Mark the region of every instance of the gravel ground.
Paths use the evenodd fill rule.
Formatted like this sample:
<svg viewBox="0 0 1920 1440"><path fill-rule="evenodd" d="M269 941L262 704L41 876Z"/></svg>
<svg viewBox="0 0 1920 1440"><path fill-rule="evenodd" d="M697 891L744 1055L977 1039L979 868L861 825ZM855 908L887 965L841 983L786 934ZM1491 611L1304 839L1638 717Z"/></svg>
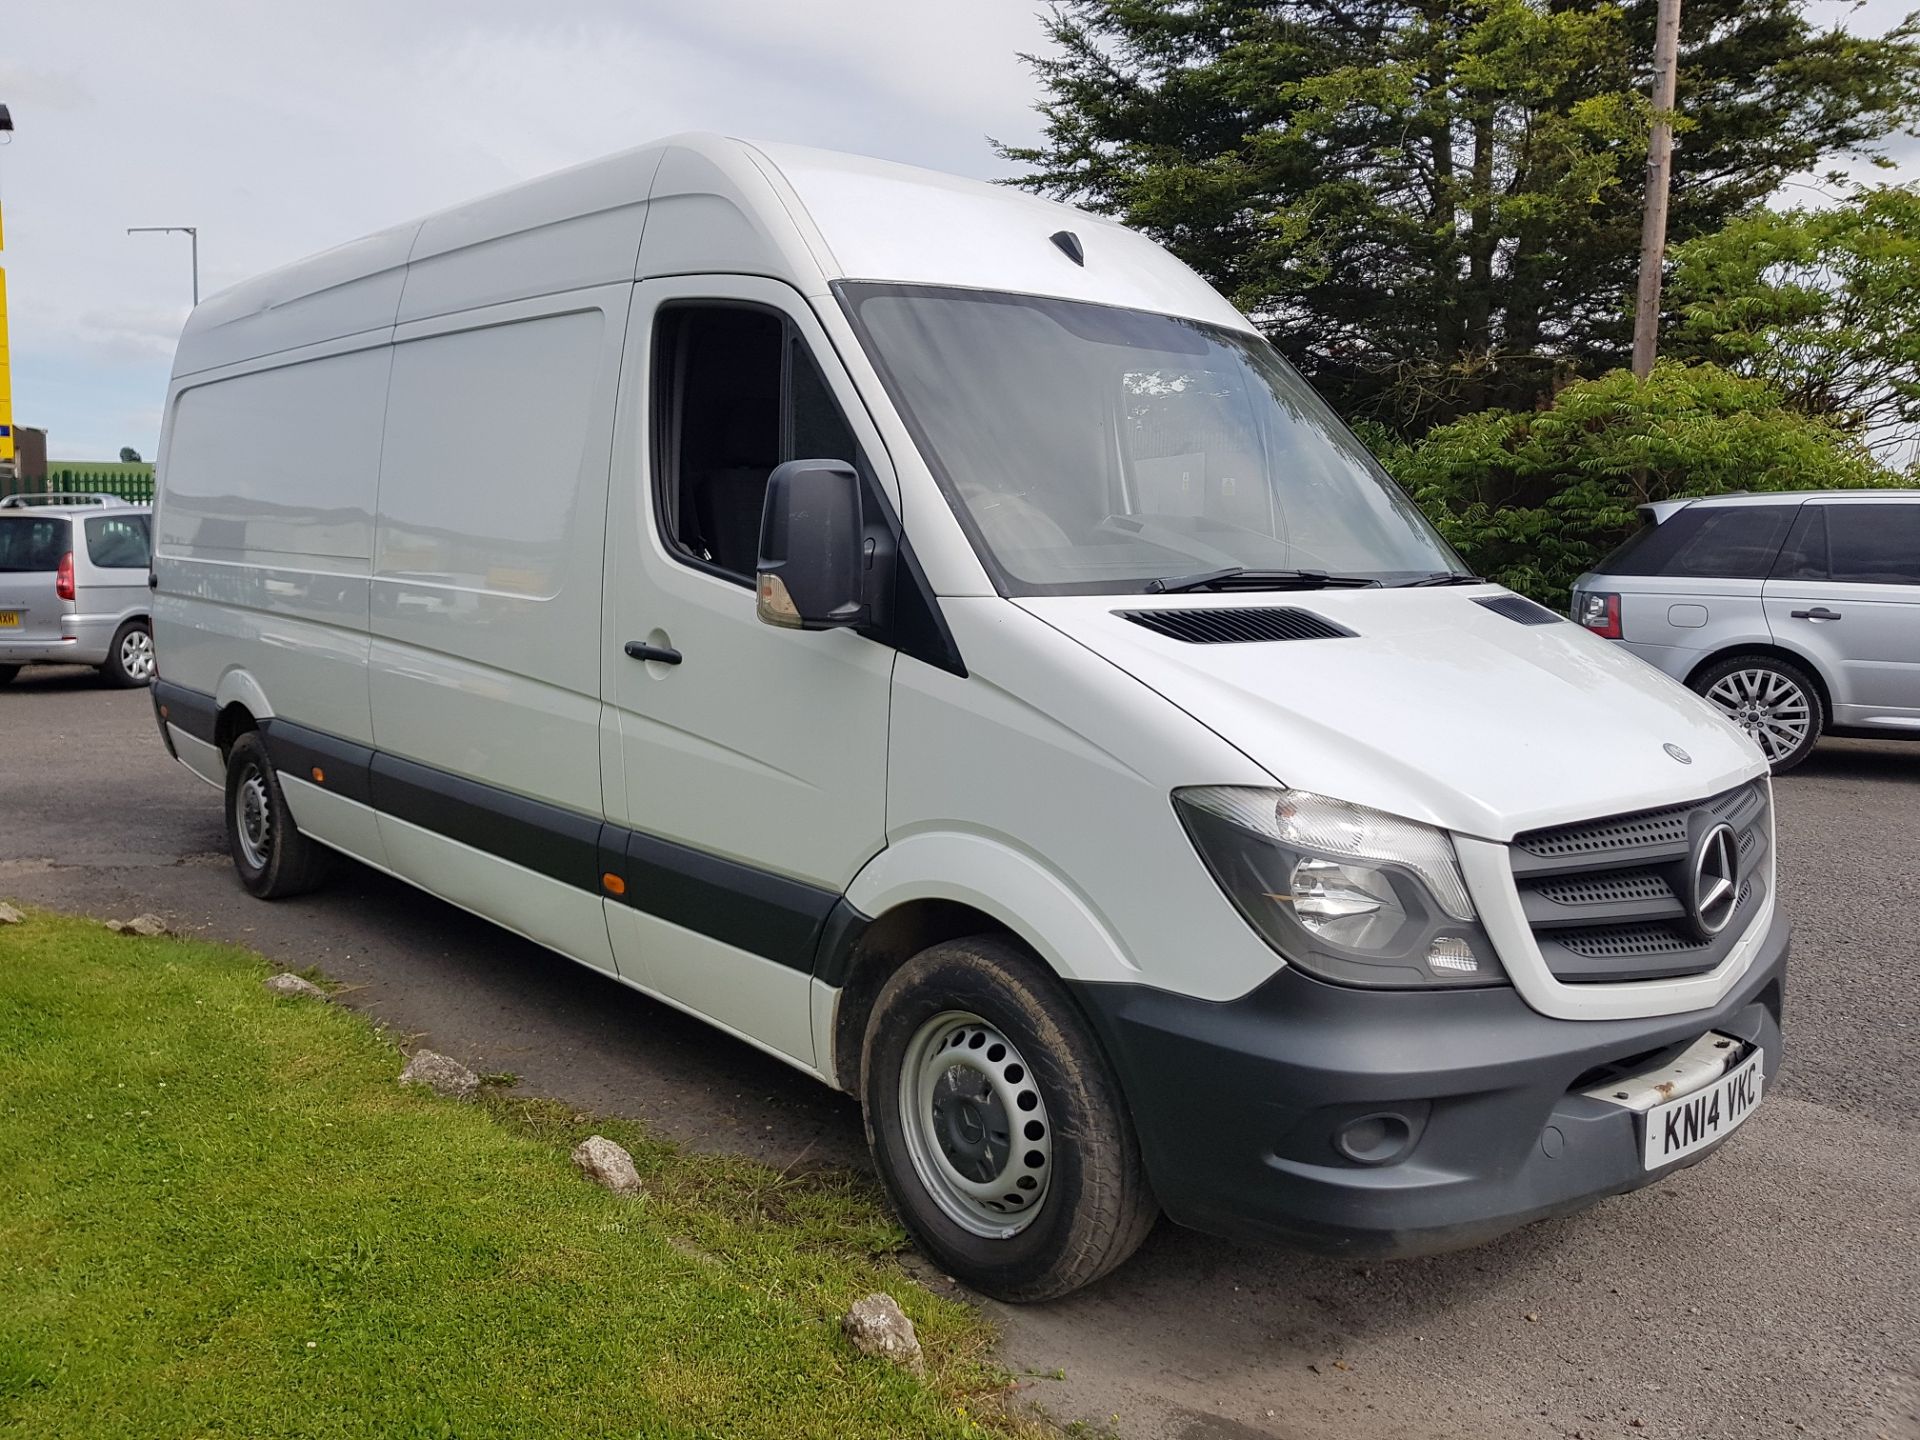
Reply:
<svg viewBox="0 0 1920 1440"><path fill-rule="evenodd" d="M1090 1291L1045 1308L992 1307L1005 1329L1004 1357L1046 1414L1140 1440L1262 1436L1392 1440L1504 1440L1508 1437L1920 1437L1920 1062L1920 745L1833 741L1778 787L1784 897L1798 928L1789 984L1787 1068L1742 1136L1713 1159L1662 1184L1463 1254L1371 1267L1228 1243L1162 1226L1131 1265ZM646 1120L698 1148L744 1152L780 1164L865 1164L856 1107L742 1044L400 884L356 868L322 894L269 906L249 899L230 875L216 794L164 756L144 693L107 691L86 671L35 669L0 694L0 896L106 917L155 910L187 930L247 943L292 966L316 965L351 987L350 1002L482 1071L513 1071L527 1091Z"/></svg>

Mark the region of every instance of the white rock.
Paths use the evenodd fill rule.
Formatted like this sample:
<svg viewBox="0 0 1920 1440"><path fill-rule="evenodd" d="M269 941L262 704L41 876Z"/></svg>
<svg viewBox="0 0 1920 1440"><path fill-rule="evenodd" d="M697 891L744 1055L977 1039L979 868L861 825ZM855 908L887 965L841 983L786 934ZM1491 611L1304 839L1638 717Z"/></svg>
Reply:
<svg viewBox="0 0 1920 1440"><path fill-rule="evenodd" d="M0 924L15 924L22 923L25 919L24 913L9 904L0 903Z"/></svg>
<svg viewBox="0 0 1920 1440"><path fill-rule="evenodd" d="M107 922L107 928L115 933L132 935L150 938L170 934L166 921L154 914L146 913L124 922L115 920Z"/></svg>
<svg viewBox="0 0 1920 1440"><path fill-rule="evenodd" d="M323 1000L327 998L326 993L319 987L299 976L288 972L281 972L268 977L264 982L265 988L278 995L317 998Z"/></svg>
<svg viewBox="0 0 1920 1440"><path fill-rule="evenodd" d="M866 1355L882 1357L917 1374L924 1373L924 1357L912 1323L890 1295L875 1292L855 1302L842 1321L843 1332L857 1350Z"/></svg>
<svg viewBox="0 0 1920 1440"><path fill-rule="evenodd" d="M571 1153L572 1159L588 1178L619 1195L639 1195L642 1191L642 1184L630 1152L604 1136L596 1134L579 1143Z"/></svg>
<svg viewBox="0 0 1920 1440"><path fill-rule="evenodd" d="M455 1098L469 1098L479 1090L479 1077L465 1066L449 1057L426 1050L418 1050L411 1056L399 1079L400 1084L425 1086L444 1096Z"/></svg>

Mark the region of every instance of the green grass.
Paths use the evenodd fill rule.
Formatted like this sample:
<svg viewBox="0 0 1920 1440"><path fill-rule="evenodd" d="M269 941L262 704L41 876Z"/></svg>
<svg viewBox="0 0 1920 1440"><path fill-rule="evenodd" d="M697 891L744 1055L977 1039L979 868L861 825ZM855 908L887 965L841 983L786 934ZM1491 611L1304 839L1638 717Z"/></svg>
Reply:
<svg viewBox="0 0 1920 1440"><path fill-rule="evenodd" d="M1016 1428L999 1403L1005 1379L985 1359L990 1332L970 1310L912 1286L892 1259L903 1239L865 1180L840 1174L784 1176L745 1162L687 1155L628 1126L490 1089L469 1105L398 1087L401 1053L360 1016L316 1001L274 998L260 987L268 966L247 951L202 942L121 938L92 923L37 913L0 932L0 1433L6 1436L461 1437L1004 1435ZM837 1323L850 1301L876 1288L892 1292L917 1323L931 1368L924 1381L850 1351ZM639 1200L614 1198L573 1171L567 1148L596 1129L632 1149L648 1190Z"/></svg>

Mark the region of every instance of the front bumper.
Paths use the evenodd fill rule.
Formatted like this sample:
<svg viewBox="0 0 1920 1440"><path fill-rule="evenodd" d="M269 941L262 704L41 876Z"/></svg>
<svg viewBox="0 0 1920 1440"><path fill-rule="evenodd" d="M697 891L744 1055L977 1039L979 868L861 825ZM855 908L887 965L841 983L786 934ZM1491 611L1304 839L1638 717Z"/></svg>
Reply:
<svg viewBox="0 0 1920 1440"><path fill-rule="evenodd" d="M1386 1257L1429 1253L1479 1243L1518 1226L1645 1185L1712 1152L1714 1146L1658 1172L1643 1169L1637 1114L1579 1093L1603 1070L1720 1031L1761 1046L1769 1080L1781 1059L1780 1019L1790 926L1778 916L1742 983L1712 1008L1645 1020L1569 1021L1542 1016L1508 987L1433 991L1361 991L1328 985L1289 967L1240 1001L1214 1004L1135 985L1082 985L1075 988L1119 1072L1161 1206L1180 1224L1222 1235L1276 1239L1327 1252ZM1335 1141L1354 1121L1396 1115L1405 1125L1405 1142L1387 1163L1363 1163L1384 1151L1353 1144L1380 1127L1351 1132L1346 1155Z"/></svg>

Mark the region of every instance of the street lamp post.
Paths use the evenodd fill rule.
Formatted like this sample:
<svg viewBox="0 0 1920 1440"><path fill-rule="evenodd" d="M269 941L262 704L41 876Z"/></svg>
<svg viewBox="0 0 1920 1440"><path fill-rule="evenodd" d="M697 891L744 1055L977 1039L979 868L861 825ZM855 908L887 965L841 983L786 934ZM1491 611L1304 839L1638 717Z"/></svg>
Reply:
<svg viewBox="0 0 1920 1440"><path fill-rule="evenodd" d="M183 232L189 235L191 244L193 290L193 303L197 307L199 300L199 282L197 240L197 227L179 226L148 226L146 227L129 227L127 231L129 235L136 233L178 233Z"/></svg>

